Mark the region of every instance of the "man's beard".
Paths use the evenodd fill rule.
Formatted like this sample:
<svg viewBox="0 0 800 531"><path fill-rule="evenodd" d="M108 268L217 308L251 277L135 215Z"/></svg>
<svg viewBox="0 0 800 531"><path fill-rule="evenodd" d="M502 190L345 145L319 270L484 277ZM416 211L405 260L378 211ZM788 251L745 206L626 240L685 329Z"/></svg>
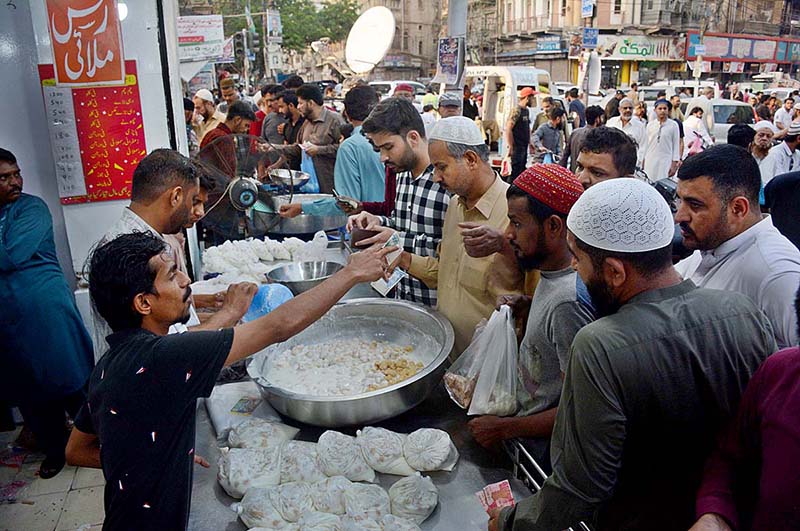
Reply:
<svg viewBox="0 0 800 531"><path fill-rule="evenodd" d="M724 208L720 215L703 240L699 240L688 224L684 222L680 223L680 227L683 234L683 238L684 246L690 250L709 250L714 249L729 239L729 233L725 217L725 212ZM687 240L686 233L691 237Z"/></svg>
<svg viewBox="0 0 800 531"><path fill-rule="evenodd" d="M174 234L178 233L191 222L191 211L187 208L182 208L172 214L169 221L167 234Z"/></svg>
<svg viewBox="0 0 800 531"><path fill-rule="evenodd" d="M540 226L536 236L536 252L530 256L521 255L521 250L515 242L510 242L510 244L515 253L516 260L520 268L524 271L530 271L539 268L546 256L543 243L543 230Z"/></svg>
<svg viewBox="0 0 800 531"><path fill-rule="evenodd" d="M595 274L591 280L584 283L591 298L592 304L596 311L598 317L602 317L614 314L618 311L621 305L614 297L607 283L606 283Z"/></svg>
<svg viewBox="0 0 800 531"><path fill-rule="evenodd" d="M415 156L411 147L406 141L405 144L405 149L403 155L397 163L388 162L387 165L394 169L395 171L400 172L409 171L413 170L416 160Z"/></svg>

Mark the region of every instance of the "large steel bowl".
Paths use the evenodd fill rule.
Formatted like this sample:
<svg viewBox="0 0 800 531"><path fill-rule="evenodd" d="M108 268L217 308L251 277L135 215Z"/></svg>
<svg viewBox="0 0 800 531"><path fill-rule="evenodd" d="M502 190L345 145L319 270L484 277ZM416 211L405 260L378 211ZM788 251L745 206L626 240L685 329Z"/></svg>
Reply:
<svg viewBox="0 0 800 531"><path fill-rule="evenodd" d="M290 195L274 195L265 201L269 212L253 211L254 222L259 226L265 226L267 235L280 236L295 236L303 238L310 236L319 231L328 231L338 229L346 224L348 218L345 214L330 216L317 216L302 214L294 218L280 218L277 213L282 205L289 204ZM301 203L312 202L325 198L334 198L329 194L294 194L291 198L293 203Z"/></svg>
<svg viewBox="0 0 800 531"><path fill-rule="evenodd" d="M288 341L271 346L254 356L247 370L260 389L263 396L276 410L289 417L309 424L326 427L363 426L396 416L421 403L441 380L454 339L452 325L441 314L426 307L399 300L364 298L339 303L317 322ZM314 344L326 341L351 338L372 339L414 345L415 353L426 363L421 371L409 379L379 390L350 396L321 396L297 394L272 385L269 380L270 354L302 344Z"/></svg>
<svg viewBox="0 0 800 531"><path fill-rule="evenodd" d="M271 281L282 284L289 288L295 296L311 289L325 280L329 278L344 267L341 263L326 261L308 261L306 262L296 262L275 268L266 273L267 278Z"/></svg>
<svg viewBox="0 0 800 531"><path fill-rule="evenodd" d="M301 171L286 169L275 169L270 171L269 176L274 183L287 187L292 187L296 190L306 184L310 179L310 174Z"/></svg>

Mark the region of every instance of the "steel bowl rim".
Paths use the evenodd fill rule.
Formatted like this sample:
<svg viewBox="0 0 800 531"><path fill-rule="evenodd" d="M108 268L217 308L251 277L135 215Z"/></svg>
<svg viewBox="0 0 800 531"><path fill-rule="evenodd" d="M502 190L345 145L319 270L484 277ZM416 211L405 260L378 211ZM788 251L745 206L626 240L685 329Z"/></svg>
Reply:
<svg viewBox="0 0 800 531"><path fill-rule="evenodd" d="M408 301L392 299L359 298L339 302L333 306L352 305L389 304L407 307L412 310L425 314L432 318L443 328L445 335L445 341L438 355L420 371L411 377L392 385L364 393L342 396L326 396L310 395L295 393L276 386L264 384L267 380L260 374L253 380L265 391L292 400L323 403L330 402L340 403L378 396L410 385L420 380L439 369L447 359L454 344L454 332L451 323L438 311ZM253 377L249 370L252 363L248 366L248 374ZM271 344L268 348L275 346Z"/></svg>
<svg viewBox="0 0 800 531"><path fill-rule="evenodd" d="M281 265L270 270L264 273L268 280L277 283L283 284L288 283L317 282L326 280L330 278L345 267L339 262L335 262L331 260L305 260ZM305 263L332 263L341 266L335 271L323 277L297 280L279 279L270 276L274 271L278 271L289 267Z"/></svg>

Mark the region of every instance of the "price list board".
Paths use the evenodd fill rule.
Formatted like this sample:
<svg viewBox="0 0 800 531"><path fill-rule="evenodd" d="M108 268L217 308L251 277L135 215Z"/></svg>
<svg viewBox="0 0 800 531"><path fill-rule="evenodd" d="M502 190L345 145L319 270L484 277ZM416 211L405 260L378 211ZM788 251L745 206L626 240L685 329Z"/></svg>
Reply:
<svg viewBox="0 0 800 531"><path fill-rule="evenodd" d="M147 153L145 142L137 73L135 61L125 61L126 76L124 85L80 88L59 87L55 84L53 65L39 65L51 142L56 165L56 176L62 204L69 204L126 199L130 198L133 172L139 162Z"/></svg>

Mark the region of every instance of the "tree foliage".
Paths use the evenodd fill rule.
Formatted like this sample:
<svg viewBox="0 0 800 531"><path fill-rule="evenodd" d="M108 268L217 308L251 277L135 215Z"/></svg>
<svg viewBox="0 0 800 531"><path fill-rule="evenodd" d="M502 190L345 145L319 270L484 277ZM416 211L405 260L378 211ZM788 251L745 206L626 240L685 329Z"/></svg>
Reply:
<svg viewBox="0 0 800 531"><path fill-rule="evenodd" d="M334 42L345 40L359 13L359 4L357 0L331 0L324 5L322 9L317 10L311 0L272 0L272 6L280 11L283 30L283 48L294 50L302 50L309 44L326 36ZM214 14L235 15L244 14L247 0L211 0ZM245 16L239 17L225 17L224 22L224 31L226 36L230 36L246 27ZM261 12L269 2L257 0L250 0L251 13ZM189 14L188 0L181 0L181 15ZM253 16L257 30L261 34L261 21L259 16Z"/></svg>

